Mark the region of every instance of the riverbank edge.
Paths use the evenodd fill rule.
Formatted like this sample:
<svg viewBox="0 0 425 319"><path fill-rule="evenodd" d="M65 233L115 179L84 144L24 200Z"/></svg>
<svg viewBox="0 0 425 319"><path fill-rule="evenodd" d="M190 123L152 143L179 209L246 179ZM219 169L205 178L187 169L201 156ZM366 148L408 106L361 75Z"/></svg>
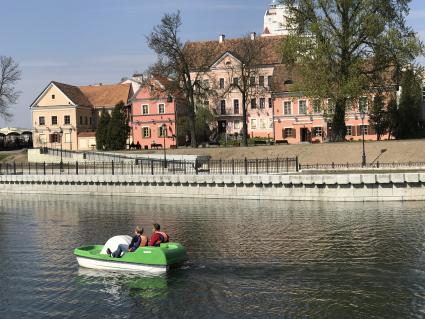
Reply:
<svg viewBox="0 0 425 319"><path fill-rule="evenodd" d="M287 201L421 201L425 201L425 173L390 173L382 174L294 175L0 175L0 193L11 194L49 194L72 195L149 197L184 198L241 199Z"/></svg>

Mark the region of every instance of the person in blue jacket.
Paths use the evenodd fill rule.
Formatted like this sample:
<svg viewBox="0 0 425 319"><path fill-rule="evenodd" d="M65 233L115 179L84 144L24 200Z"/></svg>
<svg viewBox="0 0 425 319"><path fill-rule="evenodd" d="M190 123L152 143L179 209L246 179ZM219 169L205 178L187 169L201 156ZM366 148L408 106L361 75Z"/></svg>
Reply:
<svg viewBox="0 0 425 319"><path fill-rule="evenodd" d="M128 252L133 252L139 247L143 247L148 245L149 240L147 236L143 235L144 231L144 229L137 226L134 232L134 236L133 236L132 240L127 249ZM107 252L107 253L110 257L117 258L121 258L126 249L126 247L122 247L125 245L119 245L116 251L112 252L108 247Z"/></svg>

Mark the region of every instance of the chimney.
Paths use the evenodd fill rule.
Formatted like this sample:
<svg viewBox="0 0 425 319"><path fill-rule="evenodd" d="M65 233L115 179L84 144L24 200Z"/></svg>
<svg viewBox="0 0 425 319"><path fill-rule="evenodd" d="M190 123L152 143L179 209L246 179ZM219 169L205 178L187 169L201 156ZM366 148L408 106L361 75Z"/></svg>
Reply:
<svg viewBox="0 0 425 319"><path fill-rule="evenodd" d="M219 36L219 43L223 43L225 39L225 35L223 34Z"/></svg>
<svg viewBox="0 0 425 319"><path fill-rule="evenodd" d="M251 32L250 37L251 35L251 40L255 40L256 38L256 32Z"/></svg>

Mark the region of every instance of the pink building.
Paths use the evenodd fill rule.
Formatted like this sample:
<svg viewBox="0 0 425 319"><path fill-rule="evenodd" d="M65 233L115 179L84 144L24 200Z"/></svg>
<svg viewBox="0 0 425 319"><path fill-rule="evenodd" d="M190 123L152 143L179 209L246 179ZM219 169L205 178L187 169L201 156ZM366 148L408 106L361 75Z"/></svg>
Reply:
<svg viewBox="0 0 425 319"><path fill-rule="evenodd" d="M323 109L327 109L327 107L331 101L312 100L293 90L293 85L297 78L296 74L292 75L285 66L282 65L275 68L273 80L273 103L274 125L274 139L279 142L283 141L290 144L305 143L319 143L327 141L330 135L332 127L329 117L324 116ZM373 102L374 94L372 93L360 98L352 103L352 108L346 112L346 120L347 132L346 139L350 141L362 140L363 132L366 140L376 140L377 138L375 131L369 124L368 115L368 107ZM365 117L362 124L360 109L365 111ZM395 87L388 87L387 91L395 92Z"/></svg>
<svg viewBox="0 0 425 319"><path fill-rule="evenodd" d="M131 100L131 135L133 143L138 144L144 149L157 148L163 148L165 143L165 148L175 148L177 145L177 132L178 128L176 122L179 116L185 115L187 111L186 105L182 99L177 96L168 95L165 90L168 79L156 77L145 82L139 89Z"/></svg>

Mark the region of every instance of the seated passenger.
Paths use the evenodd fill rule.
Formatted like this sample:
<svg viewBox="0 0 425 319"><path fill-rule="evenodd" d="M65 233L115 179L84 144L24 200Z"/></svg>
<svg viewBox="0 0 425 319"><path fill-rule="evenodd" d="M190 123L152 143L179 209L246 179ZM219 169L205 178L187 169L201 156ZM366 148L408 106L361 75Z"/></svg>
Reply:
<svg viewBox="0 0 425 319"><path fill-rule="evenodd" d="M149 246L154 246L159 247L161 243L165 243L169 242L169 236L167 233L163 232L160 231L160 225L156 223L154 224L153 225L153 230L152 228L153 233L151 239L149 243Z"/></svg>
<svg viewBox="0 0 425 319"><path fill-rule="evenodd" d="M143 246L141 247L147 246L148 242L149 241L147 237L143 235L144 231L143 228L139 228L139 226L137 226L134 233L134 237L133 237L131 242L128 247L128 248L123 245L119 245L116 251L112 252L108 247L107 252L107 254L111 257L117 258L121 258L126 250L129 252L134 252L138 247Z"/></svg>

